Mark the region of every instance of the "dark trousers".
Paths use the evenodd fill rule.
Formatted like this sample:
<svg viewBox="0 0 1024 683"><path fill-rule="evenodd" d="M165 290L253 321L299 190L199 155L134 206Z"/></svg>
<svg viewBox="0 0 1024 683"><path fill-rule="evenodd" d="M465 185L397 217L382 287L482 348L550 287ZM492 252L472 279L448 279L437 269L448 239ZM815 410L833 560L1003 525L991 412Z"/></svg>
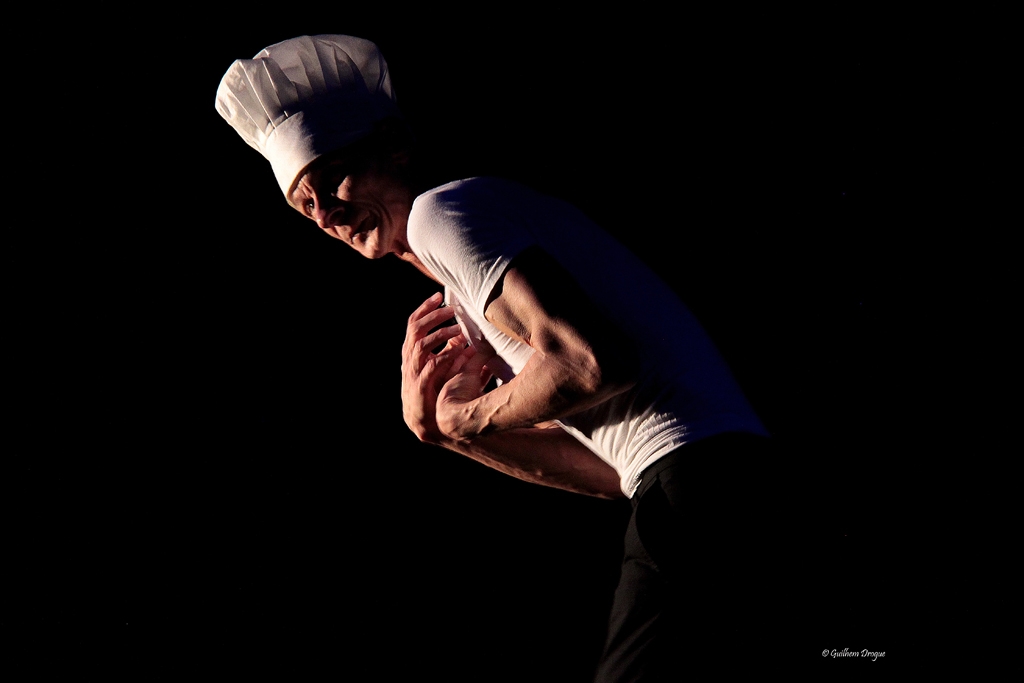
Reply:
<svg viewBox="0 0 1024 683"><path fill-rule="evenodd" d="M726 434L683 446L648 467L632 500L633 510L625 535L622 574L613 601L608 637L595 680L599 683L678 681L701 661L714 660L713 669L758 658L780 629L780 612L788 594L787 564L792 560L792 526L787 520L786 476L771 453L770 440L749 435Z"/></svg>

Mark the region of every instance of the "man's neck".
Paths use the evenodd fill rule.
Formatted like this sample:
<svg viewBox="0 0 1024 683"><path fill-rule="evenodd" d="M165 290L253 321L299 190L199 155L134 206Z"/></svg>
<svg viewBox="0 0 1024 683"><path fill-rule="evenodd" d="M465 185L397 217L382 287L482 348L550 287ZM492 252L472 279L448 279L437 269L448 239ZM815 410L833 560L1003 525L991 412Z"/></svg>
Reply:
<svg viewBox="0 0 1024 683"><path fill-rule="evenodd" d="M431 279L439 284L443 284L434 276L413 252L410 250L399 253L395 252L398 258L411 264L418 270Z"/></svg>

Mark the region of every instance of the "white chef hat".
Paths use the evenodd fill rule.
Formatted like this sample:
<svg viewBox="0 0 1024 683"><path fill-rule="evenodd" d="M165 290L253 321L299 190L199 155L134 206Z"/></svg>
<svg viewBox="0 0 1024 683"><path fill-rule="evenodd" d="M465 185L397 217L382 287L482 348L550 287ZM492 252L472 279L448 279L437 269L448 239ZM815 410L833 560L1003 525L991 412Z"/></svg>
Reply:
<svg viewBox="0 0 1024 683"><path fill-rule="evenodd" d="M247 143L269 160L281 190L287 194L303 169L320 155L342 148L370 133L378 120L399 115L386 62L375 44L368 40L344 35L318 35L297 37L267 47L250 60L236 60L224 75L217 91L216 109Z"/></svg>

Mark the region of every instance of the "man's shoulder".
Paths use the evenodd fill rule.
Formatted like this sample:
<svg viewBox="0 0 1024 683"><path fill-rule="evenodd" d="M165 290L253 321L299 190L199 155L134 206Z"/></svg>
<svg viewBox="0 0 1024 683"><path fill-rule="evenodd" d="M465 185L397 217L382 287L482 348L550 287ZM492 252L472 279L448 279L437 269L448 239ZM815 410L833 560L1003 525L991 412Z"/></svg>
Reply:
<svg viewBox="0 0 1024 683"><path fill-rule="evenodd" d="M408 237L411 248L423 258L430 253L497 253L512 246L533 240L531 215L536 212L536 204L527 199L532 191L516 182L496 177L473 177L441 185L417 197L409 216Z"/></svg>
<svg viewBox="0 0 1024 683"><path fill-rule="evenodd" d="M454 205L466 203L486 203L500 201L530 192L527 188L513 181L497 177L487 176L477 176L448 182L418 195L414 203L414 209Z"/></svg>
<svg viewBox="0 0 1024 683"><path fill-rule="evenodd" d="M415 240L417 234L427 231L434 233L438 231L462 231L485 228L499 218L508 217L510 208L520 206L518 198L525 189L510 181L494 177L480 176L453 181L434 188L418 196L413 203L409 221L410 239Z"/></svg>

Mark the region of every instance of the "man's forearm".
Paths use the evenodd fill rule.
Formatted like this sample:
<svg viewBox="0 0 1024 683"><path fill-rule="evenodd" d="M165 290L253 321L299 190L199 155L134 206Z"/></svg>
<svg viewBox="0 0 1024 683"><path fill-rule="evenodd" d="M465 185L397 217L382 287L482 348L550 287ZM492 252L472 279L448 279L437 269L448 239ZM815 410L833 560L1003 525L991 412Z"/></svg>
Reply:
<svg viewBox="0 0 1024 683"><path fill-rule="evenodd" d="M513 429L468 440L446 440L437 444L466 456L486 466L524 481L597 497L610 499L623 497L618 476L614 469L572 436L559 427L553 426L548 428L536 427Z"/></svg>
<svg viewBox="0 0 1024 683"><path fill-rule="evenodd" d="M523 369L514 379L485 394L480 395L469 401L453 400L443 397L439 403L438 424L442 431L453 439L470 440L573 415L605 401L632 386L632 382L603 375L599 372L580 373L579 366L539 351L532 356Z"/></svg>

